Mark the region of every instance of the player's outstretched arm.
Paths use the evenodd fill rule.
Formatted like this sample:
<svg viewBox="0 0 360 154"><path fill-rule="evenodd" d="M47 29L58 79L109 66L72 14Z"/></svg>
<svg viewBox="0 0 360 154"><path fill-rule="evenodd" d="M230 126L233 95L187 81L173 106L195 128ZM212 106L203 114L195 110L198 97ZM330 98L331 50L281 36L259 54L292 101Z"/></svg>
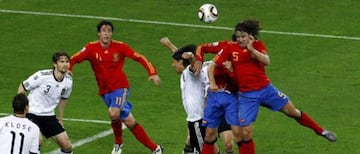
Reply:
<svg viewBox="0 0 360 154"><path fill-rule="evenodd" d="M17 91L18 94L22 93L25 94L26 92L26 91L23 86L21 82L20 84Z"/></svg>
<svg viewBox="0 0 360 154"><path fill-rule="evenodd" d="M171 53L172 53L176 52L177 48L169 39L168 37L164 37L160 39L160 43L167 48L168 48Z"/></svg>

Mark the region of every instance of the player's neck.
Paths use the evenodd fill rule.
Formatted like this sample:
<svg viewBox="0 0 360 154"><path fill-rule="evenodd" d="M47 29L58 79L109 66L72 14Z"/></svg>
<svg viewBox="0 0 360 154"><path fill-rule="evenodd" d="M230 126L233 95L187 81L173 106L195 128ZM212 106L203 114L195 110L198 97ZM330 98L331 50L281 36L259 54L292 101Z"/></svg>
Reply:
<svg viewBox="0 0 360 154"><path fill-rule="evenodd" d="M15 113L14 114L15 117L24 118L26 117L25 114L21 114Z"/></svg>
<svg viewBox="0 0 360 154"><path fill-rule="evenodd" d="M105 49L109 47L111 43L112 42L101 42L100 40L100 43L101 47Z"/></svg>
<svg viewBox="0 0 360 154"><path fill-rule="evenodd" d="M62 81L65 75L64 73L60 72L61 71L54 70L54 76L57 81Z"/></svg>

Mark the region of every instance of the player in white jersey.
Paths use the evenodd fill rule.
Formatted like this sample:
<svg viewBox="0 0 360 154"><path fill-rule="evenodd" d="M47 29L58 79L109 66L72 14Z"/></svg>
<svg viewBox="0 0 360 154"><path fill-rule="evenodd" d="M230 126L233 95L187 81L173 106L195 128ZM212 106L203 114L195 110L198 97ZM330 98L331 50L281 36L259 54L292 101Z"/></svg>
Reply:
<svg viewBox="0 0 360 154"><path fill-rule="evenodd" d="M187 52L195 51L197 45L189 45L177 50L172 56L173 60L172 65L177 73L181 73L180 84L182 99L183 106L187 114L188 128L189 132L190 142L191 148L197 150L193 153L200 153L204 140L203 140L205 133L205 127L202 126L202 120L204 113L206 93L209 83L207 76L207 67L204 66L198 76L195 76L191 69L191 60L183 58L183 54Z"/></svg>
<svg viewBox="0 0 360 154"><path fill-rule="evenodd" d="M171 51L172 55L172 65L174 69L177 73L181 74L180 80L180 84L182 99L183 106L187 115L188 127L188 135L186 140L185 147L183 153L200 153L203 143L204 143L205 127L202 126L202 120L204 113L206 92L208 87L207 69L205 68L200 71L199 75L195 76L191 69L192 59L188 57L192 55L196 48L196 45L188 45L182 48L178 49L172 44L168 38L164 38L160 40L160 43L166 47Z"/></svg>
<svg viewBox="0 0 360 154"><path fill-rule="evenodd" d="M13 111L13 115L8 116L6 117L0 118L0 152L6 154L34 154L38 153L39 138L40 132L39 127L35 124L26 118L26 114L28 111L29 106L28 105L28 100L25 94L19 94L14 97L12 103Z"/></svg>
<svg viewBox="0 0 360 154"><path fill-rule="evenodd" d="M72 89L73 82L71 76L67 73L68 71L70 56L65 52L57 52L52 56L53 65L53 69L42 70L38 71L29 77L24 81L20 85L18 89L18 93L24 93L27 91L29 92L28 96L29 102L29 112L27 115L28 118L39 126L41 133L47 138L52 138L59 146L61 150L61 153L67 154L72 153L72 146L68 136L63 126L63 122L64 110L66 101L70 96ZM56 118L55 109L57 106L59 112ZM40 145L41 143L41 137L40 139Z"/></svg>

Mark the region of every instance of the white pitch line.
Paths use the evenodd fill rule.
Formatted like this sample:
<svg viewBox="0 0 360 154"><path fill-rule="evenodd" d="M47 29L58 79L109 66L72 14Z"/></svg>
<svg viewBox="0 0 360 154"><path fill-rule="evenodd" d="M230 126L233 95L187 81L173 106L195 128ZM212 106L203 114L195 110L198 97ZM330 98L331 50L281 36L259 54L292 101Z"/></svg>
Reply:
<svg viewBox="0 0 360 154"><path fill-rule="evenodd" d="M202 25L186 24L169 22L155 21L142 20L134 19L116 18L112 17L97 16L83 15L67 14L59 13L37 12L32 11L10 10L4 9L0 9L0 12L6 13L25 14L37 15L52 16L68 17L79 18L100 19L128 22L143 23L151 24L166 25L177 26L186 27L214 29L227 30L233 30L233 28L227 27L216 26ZM273 31L265 30L261 30L262 33L276 34L281 35L287 35L298 36L313 37L330 38L337 39L356 40L360 40L360 37L340 36L336 35L316 34L307 33L289 32Z"/></svg>
<svg viewBox="0 0 360 154"><path fill-rule="evenodd" d="M73 149L80 146L93 141L97 139L102 138L109 135L113 133L112 129L109 129L109 130L101 132L97 134L90 137L85 138L78 141L74 143L72 143L72 147ZM53 150L47 153L48 154L58 154L60 150L59 148L54 150Z"/></svg>

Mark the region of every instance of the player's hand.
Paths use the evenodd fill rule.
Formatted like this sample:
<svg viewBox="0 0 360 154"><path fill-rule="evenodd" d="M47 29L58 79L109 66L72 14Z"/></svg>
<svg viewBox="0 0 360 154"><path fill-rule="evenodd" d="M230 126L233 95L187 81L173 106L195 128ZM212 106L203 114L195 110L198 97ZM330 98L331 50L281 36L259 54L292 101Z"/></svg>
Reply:
<svg viewBox="0 0 360 154"><path fill-rule="evenodd" d="M255 37L252 35L247 36L249 37L249 38L247 42L247 49L251 50L249 51L252 52L253 48L253 42L255 41Z"/></svg>
<svg viewBox="0 0 360 154"><path fill-rule="evenodd" d="M149 76L148 80L152 80L154 83L154 84L158 86L159 84L160 86L161 81L158 75L152 75L150 76Z"/></svg>
<svg viewBox="0 0 360 154"><path fill-rule="evenodd" d="M230 61L226 61L222 63L225 68L232 72L233 72L233 68L231 62Z"/></svg>
<svg viewBox="0 0 360 154"><path fill-rule="evenodd" d="M197 75L195 76L199 75L200 71L201 71L203 62L198 60L196 60L192 68L193 72L194 70L194 75Z"/></svg>
<svg viewBox="0 0 360 154"><path fill-rule="evenodd" d="M214 92L217 92L219 88L218 87L217 85L210 82L209 89Z"/></svg>
<svg viewBox="0 0 360 154"><path fill-rule="evenodd" d="M64 127L63 120L62 118L58 118L58 122L60 123L62 127Z"/></svg>
<svg viewBox="0 0 360 154"><path fill-rule="evenodd" d="M165 46L166 46L166 43L167 45L170 41L168 37L164 37L160 39L160 43Z"/></svg>

